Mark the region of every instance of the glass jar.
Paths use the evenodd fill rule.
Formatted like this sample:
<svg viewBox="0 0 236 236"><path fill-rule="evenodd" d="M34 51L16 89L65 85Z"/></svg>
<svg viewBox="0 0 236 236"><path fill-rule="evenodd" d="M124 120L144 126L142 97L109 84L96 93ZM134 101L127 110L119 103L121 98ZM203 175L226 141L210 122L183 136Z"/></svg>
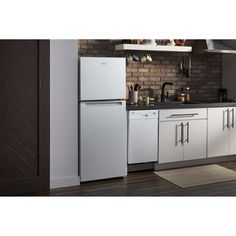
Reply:
<svg viewBox="0 0 236 236"><path fill-rule="evenodd" d="M188 102L190 101L190 88L188 87L186 87L185 97L185 101Z"/></svg>

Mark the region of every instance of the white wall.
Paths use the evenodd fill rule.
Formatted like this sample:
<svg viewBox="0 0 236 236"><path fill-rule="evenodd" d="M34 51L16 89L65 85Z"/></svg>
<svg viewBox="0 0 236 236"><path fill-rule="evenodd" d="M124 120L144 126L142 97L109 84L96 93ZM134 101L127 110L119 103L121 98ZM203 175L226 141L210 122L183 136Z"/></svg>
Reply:
<svg viewBox="0 0 236 236"><path fill-rule="evenodd" d="M77 49L78 45L77 40L50 40L50 107L50 133L50 188L55 188L68 186L79 185L80 182L78 174L78 62Z"/></svg>
<svg viewBox="0 0 236 236"><path fill-rule="evenodd" d="M222 87L227 89L228 91L228 97L236 99L236 54L224 54L223 57L223 66L222 83ZM235 49L236 49L236 40L226 40L225 42L229 45Z"/></svg>

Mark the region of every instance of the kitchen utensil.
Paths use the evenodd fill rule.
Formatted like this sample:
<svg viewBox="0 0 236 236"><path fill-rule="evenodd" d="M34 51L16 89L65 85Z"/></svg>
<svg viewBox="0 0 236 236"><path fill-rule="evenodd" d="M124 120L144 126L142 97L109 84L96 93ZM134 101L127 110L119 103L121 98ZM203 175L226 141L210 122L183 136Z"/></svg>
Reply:
<svg viewBox="0 0 236 236"><path fill-rule="evenodd" d="M134 91L134 88L132 84L130 86L130 91Z"/></svg>
<svg viewBox="0 0 236 236"><path fill-rule="evenodd" d="M189 56L188 64L189 62L188 66L188 70L189 76L190 78L191 72L191 56Z"/></svg>
<svg viewBox="0 0 236 236"><path fill-rule="evenodd" d="M126 85L126 99L130 98L129 97L129 91L131 91L131 85L135 85L134 84L133 82L127 82Z"/></svg>
<svg viewBox="0 0 236 236"><path fill-rule="evenodd" d="M181 59L180 65L180 69L182 72L183 68L183 61Z"/></svg>
<svg viewBox="0 0 236 236"><path fill-rule="evenodd" d="M135 84L134 87L134 91L138 91L139 85L140 84Z"/></svg>
<svg viewBox="0 0 236 236"><path fill-rule="evenodd" d="M187 58L185 55L184 60L184 76L187 77L188 71L188 70L187 67L188 69L187 64Z"/></svg>
<svg viewBox="0 0 236 236"><path fill-rule="evenodd" d="M187 58L183 57L183 74L185 77L186 73L186 59Z"/></svg>
<svg viewBox="0 0 236 236"><path fill-rule="evenodd" d="M190 77L191 65L191 60L190 56L184 56L182 59L181 63L180 64L180 69L185 77Z"/></svg>

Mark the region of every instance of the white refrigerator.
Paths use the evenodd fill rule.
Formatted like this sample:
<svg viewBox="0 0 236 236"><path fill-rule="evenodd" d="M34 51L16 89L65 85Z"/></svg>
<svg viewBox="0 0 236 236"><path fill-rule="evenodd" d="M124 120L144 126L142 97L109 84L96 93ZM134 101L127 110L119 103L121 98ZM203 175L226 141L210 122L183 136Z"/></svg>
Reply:
<svg viewBox="0 0 236 236"><path fill-rule="evenodd" d="M126 79L126 63L125 58L91 57L79 57L79 111L80 143L79 147L80 159L80 174L81 182L109 178L127 176L127 117L125 97Z"/></svg>

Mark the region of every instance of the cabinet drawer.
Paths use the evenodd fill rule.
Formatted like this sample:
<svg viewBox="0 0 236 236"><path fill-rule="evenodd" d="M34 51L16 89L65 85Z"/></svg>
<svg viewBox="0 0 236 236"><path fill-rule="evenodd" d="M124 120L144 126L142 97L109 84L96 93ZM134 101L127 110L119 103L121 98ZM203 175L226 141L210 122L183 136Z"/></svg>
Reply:
<svg viewBox="0 0 236 236"><path fill-rule="evenodd" d="M185 120L202 119L206 119L207 117L207 109L205 108L201 109L197 108L198 109L193 108L195 109L172 109L160 110L159 117L160 117L160 121L180 120Z"/></svg>
<svg viewBox="0 0 236 236"><path fill-rule="evenodd" d="M140 110L136 111L129 111L129 119L133 120L136 119L152 119L156 118L157 120L158 116L158 110Z"/></svg>

